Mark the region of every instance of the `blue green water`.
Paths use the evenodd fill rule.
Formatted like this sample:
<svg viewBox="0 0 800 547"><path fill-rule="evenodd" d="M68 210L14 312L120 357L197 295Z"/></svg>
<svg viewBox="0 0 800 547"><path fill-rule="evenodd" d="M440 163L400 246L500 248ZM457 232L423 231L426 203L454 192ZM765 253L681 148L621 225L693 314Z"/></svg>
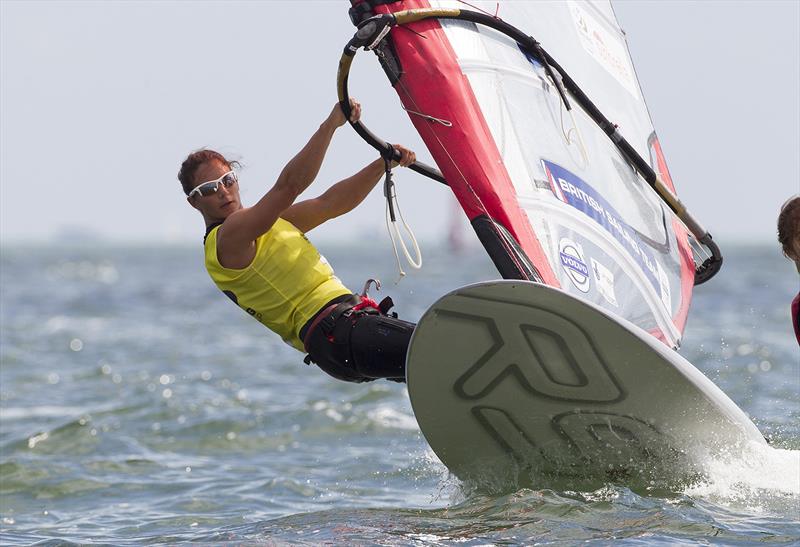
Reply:
<svg viewBox="0 0 800 547"><path fill-rule="evenodd" d="M798 275L773 247L724 247L727 262L719 276L696 291L681 353L721 387L772 441L772 448L742 461L719 464L704 481L679 491L635 492L618 483L589 492L528 489L491 495L478 492L449 475L420 435L404 386L386 382L357 385L338 382L302 362L302 357L245 315L214 288L202 268L200 245L184 247L2 247L0 264L0 542L5 545L54 544L329 544L400 545L573 544L800 543L800 352L790 328L788 305L798 288ZM481 252L454 255L428 248L426 265L396 285L391 256L382 242L377 247L322 248L348 286L359 290L366 277L381 277L402 317L415 321L436 298L456 286L497 276Z"/></svg>

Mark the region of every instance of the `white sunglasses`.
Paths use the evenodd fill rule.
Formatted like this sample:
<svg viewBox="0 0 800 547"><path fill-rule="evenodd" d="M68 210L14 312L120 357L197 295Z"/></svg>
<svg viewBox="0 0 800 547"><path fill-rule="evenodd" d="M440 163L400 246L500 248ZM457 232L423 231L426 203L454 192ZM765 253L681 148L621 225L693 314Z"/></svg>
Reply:
<svg viewBox="0 0 800 547"><path fill-rule="evenodd" d="M229 188L239 181L235 172L232 170L225 173L217 179L205 182L198 185L186 196L190 199L193 195L198 194L203 197L212 195L219 190L219 185L222 184L227 188Z"/></svg>

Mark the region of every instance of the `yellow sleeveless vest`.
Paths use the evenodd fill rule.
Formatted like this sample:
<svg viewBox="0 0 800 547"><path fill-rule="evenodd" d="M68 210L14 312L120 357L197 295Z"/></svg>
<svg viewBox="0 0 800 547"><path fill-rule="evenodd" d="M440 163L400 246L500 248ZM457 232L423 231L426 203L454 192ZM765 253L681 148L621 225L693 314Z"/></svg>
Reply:
<svg viewBox="0 0 800 547"><path fill-rule="evenodd" d="M207 271L217 286L221 290L239 306L265 326L282 337L284 341L303 352L303 344L299 337L300 330L326 303L339 296L352 293L338 279L325 259L306 238L304 234L288 221L279 217L272 228L256 240L256 254L250 265L243 269L224 268L218 261L216 249L218 227L213 228L208 234L205 241L205 263Z"/></svg>

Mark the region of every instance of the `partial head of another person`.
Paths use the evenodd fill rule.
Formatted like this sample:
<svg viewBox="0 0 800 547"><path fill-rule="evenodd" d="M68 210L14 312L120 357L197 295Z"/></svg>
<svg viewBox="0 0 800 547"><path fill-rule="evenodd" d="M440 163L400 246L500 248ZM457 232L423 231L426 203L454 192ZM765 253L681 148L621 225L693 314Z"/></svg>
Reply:
<svg viewBox="0 0 800 547"><path fill-rule="evenodd" d="M800 196L794 196L785 202L780 211L778 218L777 225L778 239L782 247L783 254L796 263L799 273L800 271Z"/></svg>

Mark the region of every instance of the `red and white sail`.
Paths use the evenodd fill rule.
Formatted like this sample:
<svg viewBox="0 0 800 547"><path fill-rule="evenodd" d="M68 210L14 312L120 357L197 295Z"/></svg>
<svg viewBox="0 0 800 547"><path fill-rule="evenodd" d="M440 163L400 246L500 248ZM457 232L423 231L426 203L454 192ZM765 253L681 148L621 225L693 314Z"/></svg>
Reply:
<svg viewBox="0 0 800 547"><path fill-rule="evenodd" d="M627 319L672 346L677 346L685 324L694 280L694 265L685 228L622 156L613 143L577 104L568 111L553 81L539 62L522 52L514 40L490 28L458 20L428 19L394 28L387 37L399 71L394 86L411 119L502 276L539 280L595 303ZM430 7L486 10L536 38L619 130L673 191L672 184L623 35L609 1L524 2L405 0L391 2L351 0L354 6L366 3L375 14Z"/></svg>

